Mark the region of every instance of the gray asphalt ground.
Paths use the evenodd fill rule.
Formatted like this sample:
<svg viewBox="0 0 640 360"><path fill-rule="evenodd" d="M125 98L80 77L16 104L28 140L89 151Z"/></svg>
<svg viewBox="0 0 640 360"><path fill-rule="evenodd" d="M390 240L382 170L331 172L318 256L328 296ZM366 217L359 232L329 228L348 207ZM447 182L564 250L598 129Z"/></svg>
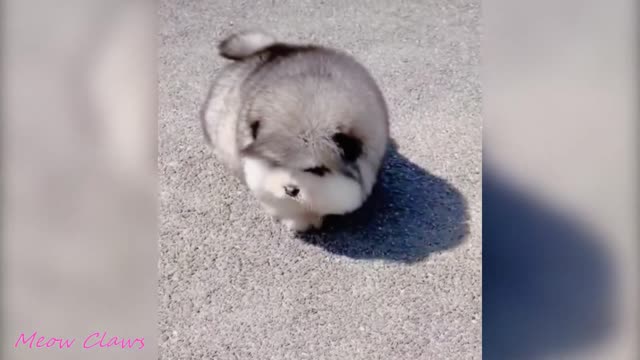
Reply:
<svg viewBox="0 0 640 360"><path fill-rule="evenodd" d="M481 359L481 97L479 73L479 0L401 1L289 1L278 0L164 1L159 6L159 166L161 177L160 301L161 359ZM347 50L369 68L385 93L391 112L391 132L398 150L391 151L375 193L363 209L350 217L329 219L326 231L305 236L294 236L262 212L245 188L225 171L204 144L197 114L213 78L225 61L217 57L216 42L227 33L248 27L263 27L285 40L317 42Z"/></svg>

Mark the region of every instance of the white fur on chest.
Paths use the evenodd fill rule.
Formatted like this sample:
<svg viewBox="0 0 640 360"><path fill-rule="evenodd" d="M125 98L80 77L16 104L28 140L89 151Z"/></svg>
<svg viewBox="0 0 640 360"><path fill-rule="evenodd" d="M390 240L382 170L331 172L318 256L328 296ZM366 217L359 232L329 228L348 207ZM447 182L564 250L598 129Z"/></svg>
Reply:
<svg viewBox="0 0 640 360"><path fill-rule="evenodd" d="M293 179L283 170L273 168L263 161L258 159L246 158L243 161L243 170L246 184L254 195L271 215L281 218L293 217L305 211L303 206L297 201L287 196L284 192L283 186L289 184L294 184Z"/></svg>
<svg viewBox="0 0 640 360"><path fill-rule="evenodd" d="M263 205L268 212L277 217L281 218L320 217L330 214L345 214L358 208L362 203L364 198L358 183L339 175L329 175L321 177L310 174L294 171L284 168L273 167L263 160L250 158L244 158L243 163L243 170L246 184L256 197ZM299 197L293 198L285 193L284 186L293 185L300 189Z"/></svg>

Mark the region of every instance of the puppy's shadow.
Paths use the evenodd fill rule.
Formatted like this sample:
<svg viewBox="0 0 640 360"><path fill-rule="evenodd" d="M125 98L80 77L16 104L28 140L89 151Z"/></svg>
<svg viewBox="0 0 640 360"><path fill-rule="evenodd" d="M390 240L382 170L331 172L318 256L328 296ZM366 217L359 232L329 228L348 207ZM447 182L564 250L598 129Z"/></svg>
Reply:
<svg viewBox="0 0 640 360"><path fill-rule="evenodd" d="M353 213L343 216L330 216L326 218L322 230L297 235L305 241L324 248L333 253L357 259L380 259L408 263L414 263L425 259L430 253L445 250L456 246L463 241L468 232L468 218L466 201L459 191L442 179L429 173L398 153L396 144L392 144L388 149L382 171L370 197L360 209Z"/></svg>

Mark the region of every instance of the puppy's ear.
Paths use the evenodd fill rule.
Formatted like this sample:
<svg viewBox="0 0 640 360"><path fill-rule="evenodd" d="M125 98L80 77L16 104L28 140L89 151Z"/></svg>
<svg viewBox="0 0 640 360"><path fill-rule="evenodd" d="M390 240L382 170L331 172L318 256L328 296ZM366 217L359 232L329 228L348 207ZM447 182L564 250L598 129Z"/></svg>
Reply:
<svg viewBox="0 0 640 360"><path fill-rule="evenodd" d="M333 135L332 139L336 144L340 150L343 159L348 162L354 162L361 156L362 152L362 141L355 136L340 132Z"/></svg>

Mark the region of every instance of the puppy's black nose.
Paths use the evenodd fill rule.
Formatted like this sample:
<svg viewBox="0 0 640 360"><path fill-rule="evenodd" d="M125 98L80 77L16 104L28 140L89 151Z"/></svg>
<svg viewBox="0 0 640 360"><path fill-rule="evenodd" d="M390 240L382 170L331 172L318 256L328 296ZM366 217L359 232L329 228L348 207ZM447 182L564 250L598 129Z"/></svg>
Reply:
<svg viewBox="0 0 640 360"><path fill-rule="evenodd" d="M288 185L284 187L285 192L288 196L295 197L297 196L299 192L299 188L298 188L295 186L292 185Z"/></svg>

